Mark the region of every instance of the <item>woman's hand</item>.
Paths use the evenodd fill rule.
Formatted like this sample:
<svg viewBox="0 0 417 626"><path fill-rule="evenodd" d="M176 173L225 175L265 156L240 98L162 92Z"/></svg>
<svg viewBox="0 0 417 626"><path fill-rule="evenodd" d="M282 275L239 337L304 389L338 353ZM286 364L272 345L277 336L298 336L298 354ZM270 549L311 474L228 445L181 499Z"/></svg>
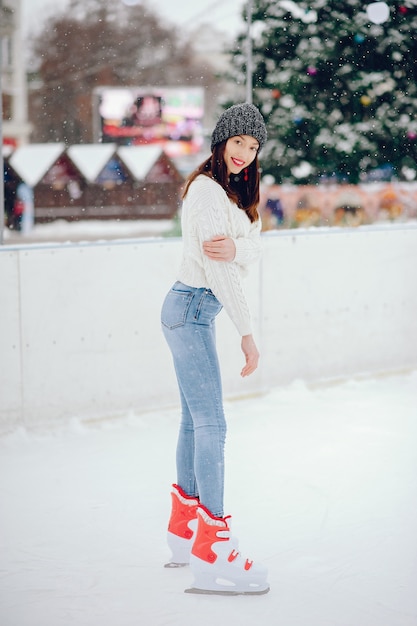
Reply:
<svg viewBox="0 0 417 626"><path fill-rule="evenodd" d="M259 356L260 356L252 335L246 335L242 336L241 345L242 350L245 356L246 364L242 370L241 374L242 378L251 374L256 370L258 366Z"/></svg>
<svg viewBox="0 0 417 626"><path fill-rule="evenodd" d="M213 237L210 241L203 242L203 251L210 259L219 261L230 262L234 260L236 253L236 248L233 240L230 238L221 235Z"/></svg>

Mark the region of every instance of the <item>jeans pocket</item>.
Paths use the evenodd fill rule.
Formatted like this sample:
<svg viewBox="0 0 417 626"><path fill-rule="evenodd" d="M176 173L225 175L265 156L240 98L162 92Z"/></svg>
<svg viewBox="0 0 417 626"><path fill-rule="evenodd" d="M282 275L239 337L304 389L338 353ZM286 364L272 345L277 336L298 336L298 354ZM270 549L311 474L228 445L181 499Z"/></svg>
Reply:
<svg viewBox="0 0 417 626"><path fill-rule="evenodd" d="M161 322L167 329L173 329L184 325L186 320L189 307L194 294L193 291L188 290L184 287L180 287L176 283L167 294L164 301L161 312Z"/></svg>
<svg viewBox="0 0 417 626"><path fill-rule="evenodd" d="M212 324L219 313L223 307L211 291L205 290L200 299L197 309L195 318L199 324L208 325Z"/></svg>

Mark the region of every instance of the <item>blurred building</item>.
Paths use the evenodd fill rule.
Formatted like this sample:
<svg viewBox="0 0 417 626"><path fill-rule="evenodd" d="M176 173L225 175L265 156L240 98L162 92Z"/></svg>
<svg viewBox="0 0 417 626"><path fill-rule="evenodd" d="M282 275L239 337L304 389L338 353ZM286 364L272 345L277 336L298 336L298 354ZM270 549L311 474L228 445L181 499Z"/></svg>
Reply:
<svg viewBox="0 0 417 626"><path fill-rule="evenodd" d="M0 0L0 42L1 50L0 61L2 91L3 129L3 143L14 146L18 146L27 143L29 139L30 129L27 113L27 87L24 56L25 48L23 38L21 10L22 0Z"/></svg>

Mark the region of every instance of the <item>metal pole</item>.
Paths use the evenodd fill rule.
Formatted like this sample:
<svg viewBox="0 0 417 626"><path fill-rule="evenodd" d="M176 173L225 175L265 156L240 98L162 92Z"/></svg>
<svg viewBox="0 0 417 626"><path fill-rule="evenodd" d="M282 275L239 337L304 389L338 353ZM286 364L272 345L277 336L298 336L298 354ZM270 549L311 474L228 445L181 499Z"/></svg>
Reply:
<svg viewBox="0 0 417 626"><path fill-rule="evenodd" d="M252 95L252 77L253 73L252 58L252 41L251 36L252 14L252 0L247 0L247 39L246 43L247 45L246 80L246 101L251 104L253 100Z"/></svg>

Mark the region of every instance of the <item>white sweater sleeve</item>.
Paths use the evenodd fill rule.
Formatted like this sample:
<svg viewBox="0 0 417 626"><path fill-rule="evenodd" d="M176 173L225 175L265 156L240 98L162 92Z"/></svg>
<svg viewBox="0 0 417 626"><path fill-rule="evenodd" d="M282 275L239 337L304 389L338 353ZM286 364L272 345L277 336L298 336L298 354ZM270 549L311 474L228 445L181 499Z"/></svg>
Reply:
<svg viewBox="0 0 417 626"><path fill-rule="evenodd" d="M249 308L242 283L242 276L239 264L258 254L255 250L257 246L255 233L259 231L260 227L255 229L246 244L246 238L233 238L233 214L231 214L231 203L221 186L208 179L200 184L190 186L189 193L190 208L194 224L194 231L201 253L201 261L208 284L210 288L221 303L242 336L252 333L252 329ZM202 251L203 242L211 239L217 235L232 237L237 243L235 261L229 262L215 261L206 256ZM241 211L238 207L234 206L233 211ZM249 219L244 215L249 224Z"/></svg>
<svg viewBox="0 0 417 626"><path fill-rule="evenodd" d="M257 221L251 224L249 234L247 237L232 238L235 244L236 250L234 261L245 268L249 264L258 260L261 252L260 236L261 228L261 221L259 218Z"/></svg>

